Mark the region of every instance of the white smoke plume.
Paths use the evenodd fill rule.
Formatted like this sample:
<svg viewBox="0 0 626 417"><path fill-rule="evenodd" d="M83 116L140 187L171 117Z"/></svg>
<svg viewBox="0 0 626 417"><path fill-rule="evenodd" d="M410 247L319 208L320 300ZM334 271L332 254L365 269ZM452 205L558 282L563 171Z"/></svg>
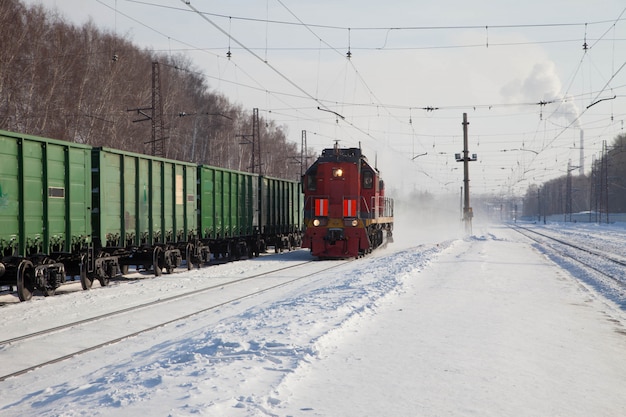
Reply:
<svg viewBox="0 0 626 417"><path fill-rule="evenodd" d="M536 103L537 104L544 103L542 111L544 117L551 116L561 117L567 120L568 124L572 124L572 127L580 127L579 120L579 111L577 106L572 97L563 94L561 81L556 71L555 64L551 61L544 62L535 64L526 78L513 80L501 89L501 94L510 102Z"/></svg>

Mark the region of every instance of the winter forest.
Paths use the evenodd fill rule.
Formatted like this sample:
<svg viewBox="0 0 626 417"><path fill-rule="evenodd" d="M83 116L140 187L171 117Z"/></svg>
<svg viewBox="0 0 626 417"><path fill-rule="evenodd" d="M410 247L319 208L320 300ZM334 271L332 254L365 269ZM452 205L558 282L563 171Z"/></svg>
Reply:
<svg viewBox="0 0 626 417"><path fill-rule="evenodd" d="M529 186L523 201L524 215L529 217L538 216L547 216L564 213L566 221L572 221L566 216L576 213L590 211L592 216L591 222L604 222L607 213L626 213L626 135L619 135L614 139L613 143L605 145L601 157L594 159L591 175L577 175L579 167L568 166L566 173L562 176L539 185Z"/></svg>
<svg viewBox="0 0 626 417"><path fill-rule="evenodd" d="M255 119L253 109L244 109L213 90L196 67L183 55L141 50L126 38L117 34L103 32L92 23L79 27L69 24L61 17L41 7L28 8L18 0L2 0L0 8L0 129L97 146L102 146L244 171L259 172L258 156L253 159L253 136L261 140L261 172L266 175L290 179L300 179L300 145L288 141L286 129L260 117Z"/></svg>

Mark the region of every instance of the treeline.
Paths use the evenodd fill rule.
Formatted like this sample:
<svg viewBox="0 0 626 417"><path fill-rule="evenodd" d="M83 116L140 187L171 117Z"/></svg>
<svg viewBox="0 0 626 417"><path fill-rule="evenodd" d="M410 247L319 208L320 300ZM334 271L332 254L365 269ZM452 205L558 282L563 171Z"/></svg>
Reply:
<svg viewBox="0 0 626 417"><path fill-rule="evenodd" d="M600 222L604 221L606 213L626 213L626 135L622 134L617 136L612 144L606 146L600 157L594 161L590 175L575 175L579 168L570 166L566 170L568 174L539 185L533 185L528 188L523 201L523 214L528 217L548 216L562 213L567 221L570 214L589 211L591 220Z"/></svg>
<svg viewBox="0 0 626 417"><path fill-rule="evenodd" d="M129 39L100 30L91 22L79 27L68 23L59 15L40 6L26 7L18 0L2 0L0 7L0 129L99 146L104 146L142 153L152 154L152 119L157 122L156 139L163 139L161 155L169 158L218 166L237 170L258 172L258 157L252 162L253 146L242 144L251 141L254 127L255 138L260 136L262 172L267 175L298 180L300 175L299 146L287 140L285 128L262 118L253 124L253 111L230 103L227 97L212 91L201 74L184 55L169 56L139 49ZM155 74L153 63L157 63L157 83L153 89ZM153 106L154 97L161 106Z"/></svg>

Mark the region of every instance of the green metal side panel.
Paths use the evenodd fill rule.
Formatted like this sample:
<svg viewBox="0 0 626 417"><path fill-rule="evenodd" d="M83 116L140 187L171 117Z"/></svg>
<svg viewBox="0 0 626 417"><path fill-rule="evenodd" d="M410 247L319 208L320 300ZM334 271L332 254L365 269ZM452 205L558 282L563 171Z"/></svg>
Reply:
<svg viewBox="0 0 626 417"><path fill-rule="evenodd" d="M289 229L289 231L296 231L301 230L303 211L303 195L301 191L301 183L299 182L291 181L286 183L288 192L287 203L287 212L288 217L286 221Z"/></svg>
<svg viewBox="0 0 626 417"><path fill-rule="evenodd" d="M304 199L302 191L302 186L300 182L293 182L292 185L292 194L293 192L292 200L293 204L292 211L292 227L294 231L298 231L302 229L303 218L303 214L304 206L303 208Z"/></svg>
<svg viewBox="0 0 626 417"><path fill-rule="evenodd" d="M258 181L256 177L250 177L248 181L247 204L249 214L250 218L249 223L250 231L251 233L258 229L259 224L258 215L259 213L257 205L258 197Z"/></svg>
<svg viewBox="0 0 626 417"><path fill-rule="evenodd" d="M166 243L172 241L174 224L173 218L174 212L174 203L175 191L173 190L174 184L174 167L169 163L164 163L162 167L162 194L154 196L162 201L163 231L165 238L164 240Z"/></svg>
<svg viewBox="0 0 626 417"><path fill-rule="evenodd" d="M0 249L3 254L14 254L25 255L39 252L48 253L52 251L70 251L73 243L83 245L90 240L91 229L89 220L91 203L90 196L90 148L84 145L4 131L0 131Z"/></svg>
<svg viewBox="0 0 626 417"><path fill-rule="evenodd" d="M214 196L215 202L215 229L216 237L224 237L225 230L224 219L224 172L220 170L215 170L215 192Z"/></svg>
<svg viewBox="0 0 626 417"><path fill-rule="evenodd" d="M121 207L121 211L124 221L124 238L121 246L136 245L138 241L137 228L137 212L138 208L136 196L136 192L138 185L138 180L137 159L127 155L122 155L123 171L123 176L120 184L123 189L123 203Z"/></svg>
<svg viewBox="0 0 626 417"><path fill-rule="evenodd" d="M225 227L227 236L231 237L234 235L236 224L236 208L233 202L234 196L236 193L236 186L233 181L234 174L230 171L224 172L224 185L225 189L224 204L224 215L226 227Z"/></svg>
<svg viewBox="0 0 626 417"><path fill-rule="evenodd" d="M92 186L91 181L91 149L69 147L69 184L66 191L69 207L69 213L67 217L71 220L67 225L67 234L72 237L72 241L68 241L69 247L65 250L71 250L71 245L88 245L91 241L92 228L91 223L91 190Z"/></svg>
<svg viewBox="0 0 626 417"><path fill-rule="evenodd" d="M244 235L250 235L252 232L252 222L250 202L250 177L243 174L238 176L238 184L239 218L240 216L239 234Z"/></svg>
<svg viewBox="0 0 626 417"><path fill-rule="evenodd" d="M249 236L253 234L255 229L258 225L257 197L256 199L257 192L256 189L258 185L258 176L255 174L240 172L236 172L231 183L234 191L231 193L233 212L234 216L233 219L235 226L233 233L234 236Z"/></svg>
<svg viewBox="0 0 626 417"><path fill-rule="evenodd" d="M238 204L238 178L240 174L231 172L229 175L229 195L228 193L229 203L228 205L230 229L229 236L235 237L240 235L240 213L239 215L240 208Z"/></svg>
<svg viewBox="0 0 626 417"><path fill-rule="evenodd" d="M94 150L98 155L97 176L102 192L100 198L101 213L96 217L100 224L98 231L102 242L122 246L186 241L197 226L196 196L197 165L166 159L105 148ZM116 240L114 236L122 237Z"/></svg>
<svg viewBox="0 0 626 417"><path fill-rule="evenodd" d="M163 202L163 163L156 161L149 164L150 170L150 180L147 185L148 191L148 211L149 225L151 232L151 236L147 243L164 243L164 224L163 215L164 211Z"/></svg>
<svg viewBox="0 0 626 417"><path fill-rule="evenodd" d="M208 169L209 177L205 185L209 198L205 198L205 205L203 205L203 213L209 221L207 230L209 238L215 238L217 235L217 204L216 200L217 188L216 169Z"/></svg>
<svg viewBox="0 0 626 417"><path fill-rule="evenodd" d="M274 207L274 216L273 220L276 227L275 232L282 232L282 226L284 223L283 197L284 193L284 183L277 180L272 180L274 193L274 197L273 201Z"/></svg>
<svg viewBox="0 0 626 417"><path fill-rule="evenodd" d="M172 190L173 194L172 196L165 195L165 201L171 201L170 211L166 217L167 232L172 236L172 241L176 242L187 241L196 227L195 194L196 165L185 165L181 163L166 163L166 173L171 171L171 188L166 187L165 190ZM168 174L165 175L166 183L169 178Z"/></svg>
<svg viewBox="0 0 626 417"><path fill-rule="evenodd" d="M200 200L200 234L202 238L209 239L214 239L216 236L215 211L215 169L207 166L202 166L198 169L200 170L198 189L198 193Z"/></svg>
<svg viewBox="0 0 626 417"><path fill-rule="evenodd" d="M257 205L258 201L257 197L259 182L258 175L208 166L200 166L198 193L200 200L200 221L201 237L206 238L242 237L252 235L259 222Z"/></svg>
<svg viewBox="0 0 626 417"><path fill-rule="evenodd" d="M253 230L261 231L261 213L262 211L260 207L261 192L260 187L260 177L256 175L250 178L251 195L249 204L252 216L252 224Z"/></svg>
<svg viewBox="0 0 626 417"><path fill-rule="evenodd" d="M295 208L297 205L297 200L299 196L297 189L297 184L291 183L288 184L289 194L288 219L288 223L290 231L295 229L296 217Z"/></svg>
<svg viewBox="0 0 626 417"><path fill-rule="evenodd" d="M10 255L17 251L23 251L23 243L20 239L20 196L19 155L18 142L13 138L0 135L0 250L3 255Z"/></svg>
<svg viewBox="0 0 626 417"><path fill-rule="evenodd" d="M136 235L135 244L137 245L153 243L153 236L151 228L150 211L150 189L151 179L150 160L146 159L137 159L137 163L135 195L135 213Z"/></svg>
<svg viewBox="0 0 626 417"><path fill-rule="evenodd" d="M272 222L273 228L273 232L278 233L280 232L280 226L282 223L281 214L280 210L281 206L282 184L278 181L274 179L270 180L271 201L271 205L272 205L270 221Z"/></svg>
<svg viewBox="0 0 626 417"><path fill-rule="evenodd" d="M197 228L198 224L198 218L199 214L197 210L197 193L196 186L198 175L198 166L186 166L185 169L185 213L184 211L185 221L184 228L189 238L194 238L198 236L198 232Z"/></svg>
<svg viewBox="0 0 626 417"><path fill-rule="evenodd" d="M288 226L289 222L288 217L288 183L284 181L276 180L278 192L276 204L277 204L277 214L279 229L279 231L283 233L288 232Z"/></svg>
<svg viewBox="0 0 626 417"><path fill-rule="evenodd" d="M296 196L293 192L293 187L292 183L285 183L285 222L286 228L290 231L292 230L293 220L293 198Z"/></svg>
<svg viewBox="0 0 626 417"><path fill-rule="evenodd" d="M268 208L267 185L267 179L264 177L259 177L258 180L258 204L257 204L259 212L258 214L259 228L260 232L265 232L267 227L267 212Z"/></svg>
<svg viewBox="0 0 626 417"><path fill-rule="evenodd" d="M177 165L173 167L174 175L173 179L175 188L174 189L175 194L174 199L172 222L173 222L172 229L174 236L174 241L178 241L184 225L185 190L184 188L185 182L184 172L182 166Z"/></svg>
<svg viewBox="0 0 626 417"><path fill-rule="evenodd" d="M230 237L231 226L230 215L230 172L226 171L221 171L221 187L222 193L220 195L221 211L220 219L222 228L222 237Z"/></svg>
<svg viewBox="0 0 626 417"><path fill-rule="evenodd" d="M99 207L99 211L95 212L93 217L94 233L103 246L118 246L123 245L124 233L124 181L122 181L123 163L123 155L95 148L93 155L94 174L93 178L94 186L94 207Z"/></svg>
<svg viewBox="0 0 626 417"><path fill-rule="evenodd" d="M44 252L49 252L53 246L55 251L64 249L58 246L64 242L66 230L66 206L65 196L66 192L65 181L66 176L65 163L65 152L63 147L52 145L48 145L44 156L46 159L44 163L46 168L43 173L43 177L45 181L45 198L47 198L47 208L44 213L44 222L47 226L45 229L46 240L50 245L44 245Z"/></svg>
<svg viewBox="0 0 626 417"><path fill-rule="evenodd" d="M286 204L285 206L286 198L286 183L275 179L277 193L275 202L276 206L276 215L278 230L280 232L285 232L284 227L286 223Z"/></svg>
<svg viewBox="0 0 626 417"><path fill-rule="evenodd" d="M274 185L272 179L266 179L267 205L266 215L267 219L267 228L268 232L274 233L275 229L275 190Z"/></svg>
<svg viewBox="0 0 626 417"><path fill-rule="evenodd" d="M47 241L44 245L44 251L47 253L51 251L70 251L73 244L84 247L89 238L91 226L90 221L90 186L91 182L90 163L90 150L81 148L75 148L67 144L48 142L44 153L46 158L44 177L47 202L45 206L44 221L47 225L46 229Z"/></svg>
<svg viewBox="0 0 626 417"><path fill-rule="evenodd" d="M46 250L43 247L43 236L44 226L43 217L45 201L43 199L43 161L42 146L40 142L26 141L22 142L22 185L21 202L23 209L23 213L21 217L23 220L23 228L20 233L20 237L23 242L20 242L20 253ZM26 246L22 250L22 245Z"/></svg>
<svg viewBox="0 0 626 417"><path fill-rule="evenodd" d="M289 198L288 183L280 181L280 190L278 203L279 207L279 217L280 227L282 232L288 232L289 218Z"/></svg>
<svg viewBox="0 0 626 417"><path fill-rule="evenodd" d="M267 177L263 177L260 182L261 194L261 217L260 221L261 227L266 233L286 233L301 230L302 224L303 196L300 190L300 185L298 182Z"/></svg>

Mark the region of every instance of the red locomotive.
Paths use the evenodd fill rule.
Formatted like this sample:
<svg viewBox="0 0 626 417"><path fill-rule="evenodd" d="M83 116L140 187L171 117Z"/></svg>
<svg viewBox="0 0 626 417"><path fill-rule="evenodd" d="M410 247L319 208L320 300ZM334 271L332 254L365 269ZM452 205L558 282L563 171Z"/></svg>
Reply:
<svg viewBox="0 0 626 417"><path fill-rule="evenodd" d="M302 247L311 249L312 255L321 258L343 258L358 257L368 253L385 242L392 235L393 223L393 200L384 196L384 184L377 169L370 166L360 148L340 148L336 144L334 148L324 149L317 161L307 170L302 179L305 200L304 211L305 232Z"/></svg>

